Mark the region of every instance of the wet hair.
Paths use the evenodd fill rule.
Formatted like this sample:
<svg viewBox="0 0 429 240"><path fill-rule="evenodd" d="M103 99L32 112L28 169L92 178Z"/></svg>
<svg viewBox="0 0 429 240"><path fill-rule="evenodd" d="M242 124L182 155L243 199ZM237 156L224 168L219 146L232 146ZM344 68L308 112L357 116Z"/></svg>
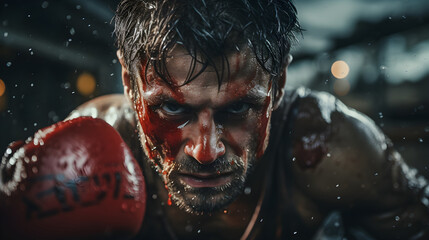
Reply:
<svg viewBox="0 0 429 240"><path fill-rule="evenodd" d="M262 68L274 79L281 74L286 64L291 45L295 40L295 34L302 32L297 17L297 11L291 0L132 0L124 0L119 3L114 19L115 23L116 45L123 55L125 64L132 76L138 69L144 63L153 67L155 72L164 80L169 82L170 77L166 67L166 60L170 51L177 44L185 48L192 57L189 72L185 84L191 81L209 66L215 69L220 84L225 70L229 75L229 65L226 56L248 46L253 52ZM202 64L202 68L196 73L196 63ZM220 70L215 63L220 60Z"/></svg>

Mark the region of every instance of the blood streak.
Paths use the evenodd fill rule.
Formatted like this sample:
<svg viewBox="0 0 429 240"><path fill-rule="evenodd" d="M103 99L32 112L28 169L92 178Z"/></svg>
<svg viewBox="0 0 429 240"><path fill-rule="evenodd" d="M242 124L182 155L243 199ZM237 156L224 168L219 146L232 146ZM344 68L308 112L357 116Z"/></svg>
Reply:
<svg viewBox="0 0 429 240"><path fill-rule="evenodd" d="M145 102L141 99L137 99L135 103L138 118L146 137L146 147L149 159L160 159L164 156L164 161L171 163L177 155L182 144L182 130L178 127L186 122L180 121L173 121L160 117L160 115ZM176 101L180 103L184 103L184 98L182 93L177 88L173 88L171 93Z"/></svg>
<svg viewBox="0 0 429 240"><path fill-rule="evenodd" d="M311 168L315 168L321 161L327 152L327 148L325 145L326 139L326 135L322 133L317 134L313 134L308 136L304 136L294 142L293 149L293 154L299 167L304 170Z"/></svg>

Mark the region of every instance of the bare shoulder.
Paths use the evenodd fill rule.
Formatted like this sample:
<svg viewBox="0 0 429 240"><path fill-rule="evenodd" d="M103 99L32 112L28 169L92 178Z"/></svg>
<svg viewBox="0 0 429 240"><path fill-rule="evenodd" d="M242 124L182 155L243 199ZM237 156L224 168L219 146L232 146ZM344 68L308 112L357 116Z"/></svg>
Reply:
<svg viewBox="0 0 429 240"><path fill-rule="evenodd" d="M89 116L102 119L115 128L119 132L121 136L131 149L137 159L138 159L141 154L140 146L138 138L138 134L135 114L131 105L124 95L120 94L109 94L111 95L106 95L95 98L81 105L74 110L70 114L66 119L71 119L82 116Z"/></svg>
<svg viewBox="0 0 429 240"><path fill-rule="evenodd" d="M396 204L401 199L393 198L392 202L381 200L392 194L392 168L395 164L395 159L393 159L389 151L391 143L371 119L359 112L349 108L331 94L323 92L315 92L305 89L297 89L298 96L293 111L292 153L293 157L292 170L297 187L308 196L318 201L339 206L354 206L357 202L361 204L370 203L374 206L378 204L383 205Z"/></svg>
<svg viewBox="0 0 429 240"><path fill-rule="evenodd" d="M99 118L103 119L111 125L114 126L119 124L118 120L124 118L132 120L134 119L133 112L131 106L128 102L124 95L120 94L109 94L111 95L106 95L95 98L81 105L71 112L67 119L70 119L82 116L91 116L95 118Z"/></svg>

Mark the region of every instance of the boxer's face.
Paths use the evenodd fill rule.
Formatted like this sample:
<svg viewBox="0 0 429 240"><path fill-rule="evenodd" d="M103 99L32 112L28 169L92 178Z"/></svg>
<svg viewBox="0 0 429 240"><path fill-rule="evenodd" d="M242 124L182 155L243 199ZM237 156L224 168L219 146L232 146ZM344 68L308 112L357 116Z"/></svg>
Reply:
<svg viewBox="0 0 429 240"><path fill-rule="evenodd" d="M173 203L190 212L198 213L215 210L223 207L234 199L242 192L249 169L263 155L268 143L271 113L273 109L272 88L268 74L263 71L250 51L232 54L228 57L230 72L229 77L226 72L220 86L214 68L208 68L194 80L184 85L192 58L183 49L175 48L166 62L172 83L167 83L157 76L150 66L145 74L145 63L137 79L138 89L134 104L140 124L141 142L145 152L165 182L165 186ZM202 67L197 64L195 73Z"/></svg>

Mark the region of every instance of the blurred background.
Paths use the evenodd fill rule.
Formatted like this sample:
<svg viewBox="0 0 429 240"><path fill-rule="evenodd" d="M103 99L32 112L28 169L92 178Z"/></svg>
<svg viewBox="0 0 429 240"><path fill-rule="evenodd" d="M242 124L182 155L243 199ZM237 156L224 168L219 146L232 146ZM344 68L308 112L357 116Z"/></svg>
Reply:
<svg viewBox="0 0 429 240"><path fill-rule="evenodd" d="M422 174L429 178L429 0L298 0L296 4L300 21L305 31L303 36L298 36L299 43L293 50L294 60L289 69L288 88L303 86L332 93L348 105L370 116L388 135L410 165L417 167ZM118 0L69 0L57 1L27 0L1 0L0 5L0 152L4 152L9 142L31 136L36 130L52 124L63 119L75 108L84 102L101 95L122 92L119 64L115 55L112 19Z"/></svg>

